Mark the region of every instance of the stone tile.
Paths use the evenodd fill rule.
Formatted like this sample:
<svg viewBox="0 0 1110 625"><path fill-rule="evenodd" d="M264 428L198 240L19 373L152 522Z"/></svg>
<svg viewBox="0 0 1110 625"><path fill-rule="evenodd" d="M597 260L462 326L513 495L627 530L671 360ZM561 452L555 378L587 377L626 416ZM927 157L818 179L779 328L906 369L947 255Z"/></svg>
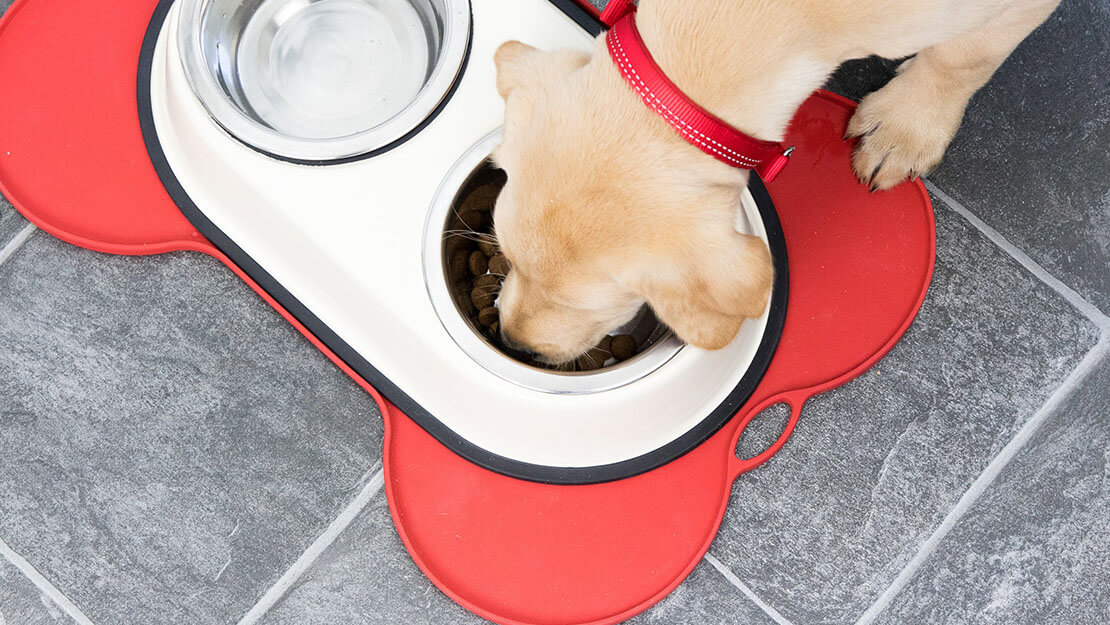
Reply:
<svg viewBox="0 0 1110 625"><path fill-rule="evenodd" d="M774 625L775 621L731 584L717 570L703 560L682 585L654 607L626 622L631 625Z"/></svg>
<svg viewBox="0 0 1110 625"><path fill-rule="evenodd" d="M1042 624L1081 625L1110 622L1110 439L1110 362L1104 358L1102 365L1041 428L960 521L878 620L877 624L926 623L938 625L1038 625Z"/></svg>
<svg viewBox="0 0 1110 625"><path fill-rule="evenodd" d="M12 206L8 200L2 195L0 195L0 250L12 239L12 237L25 227L28 223Z"/></svg>
<svg viewBox="0 0 1110 625"><path fill-rule="evenodd" d="M989 83L971 102L963 125L940 168L930 179L1001 233L1015 245L1102 310L1110 313L1110 174L1110 83L1106 69L1110 64L1110 4L1103 0L1069 0L1020 46Z"/></svg>
<svg viewBox="0 0 1110 625"><path fill-rule="evenodd" d="M40 592L17 568L0 556L0 625L73 625L74 621L47 597Z"/></svg>
<svg viewBox="0 0 1110 625"><path fill-rule="evenodd" d="M318 535L359 490L361 480L379 459L383 428L373 401L226 269L207 257L190 253L144 258L113 257L69 246L39 232L0 267L0 458L0 536L98 623L155 625L165 623L228 623L244 613Z"/></svg>
<svg viewBox="0 0 1110 625"><path fill-rule="evenodd" d="M938 260L934 280L924 308L904 339L877 367L849 384L810 401L790 442L767 466L738 480L714 553L762 598L794 623L818 624L853 623L901 569L984 467L1056 388L1097 340L1096 329L1050 290L938 201Z"/></svg>
<svg viewBox="0 0 1110 625"><path fill-rule="evenodd" d="M448 623L455 625L479 624L487 621L463 609L440 592L419 570L405 551L393 526L384 494L379 494L325 553L318 559L295 587L275 608L261 619L260 625L332 625L340 622L361 625L437 625ZM627 622L638 625L729 625L740 622L755 625L773 625L773 621L710 566L703 561L685 583L657 606Z"/></svg>
<svg viewBox="0 0 1110 625"><path fill-rule="evenodd" d="M487 621L469 612L446 597L425 577L406 552L394 528L384 493L379 493L334 543L319 558L295 587L269 612L260 620L260 625L333 625L337 623L356 625L442 625L476 625Z"/></svg>

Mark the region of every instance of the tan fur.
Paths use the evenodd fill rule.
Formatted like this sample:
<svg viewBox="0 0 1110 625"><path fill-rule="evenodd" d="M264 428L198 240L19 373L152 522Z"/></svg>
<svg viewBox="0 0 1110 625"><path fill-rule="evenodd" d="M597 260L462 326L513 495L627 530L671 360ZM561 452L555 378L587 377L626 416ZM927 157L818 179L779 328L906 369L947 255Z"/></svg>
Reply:
<svg viewBox="0 0 1110 625"><path fill-rule="evenodd" d="M590 54L568 51L542 52L518 42L508 42L497 51L498 89L506 101L505 139L493 156L509 175L495 212L495 230L513 266L499 300L505 338L555 363L573 359L647 303L686 342L712 350L729 344L745 319L759 316L765 308L773 276L767 246L732 229L747 173L724 165L688 144L643 104L619 75L600 36ZM967 102L1022 39L1056 7L1057 0L641 0L637 21L646 45L668 76L698 103L736 127L761 139L780 140L797 107L843 60L873 54L896 57L918 53L887 86L862 101L848 132L861 137L853 163L862 180L883 189L935 166L956 131Z"/></svg>

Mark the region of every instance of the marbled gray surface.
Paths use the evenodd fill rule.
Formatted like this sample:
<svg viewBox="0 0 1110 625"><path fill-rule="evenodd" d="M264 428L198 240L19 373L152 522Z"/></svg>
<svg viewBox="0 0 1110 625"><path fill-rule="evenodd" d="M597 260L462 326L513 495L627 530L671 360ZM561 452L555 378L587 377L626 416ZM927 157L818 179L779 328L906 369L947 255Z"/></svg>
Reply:
<svg viewBox="0 0 1110 625"><path fill-rule="evenodd" d="M94 619L108 624L225 623L244 613L355 495L362 479L379 458L383 427L373 401L220 263L189 252L153 258L116 257L80 250L38 232L0 267L0 456L0 536Z"/></svg>
<svg viewBox="0 0 1110 625"><path fill-rule="evenodd" d="M393 525L384 496L377 496L361 513L340 537L315 563L289 594L260 620L260 625L332 625L336 623L349 623L353 625L440 625L474 625L487 622L462 608L443 595L421 572L405 551Z"/></svg>
<svg viewBox="0 0 1110 625"><path fill-rule="evenodd" d="M898 346L871 371L843 388L809 401L790 443L767 466L737 482L723 527L711 550L760 596L796 624L852 624L891 581L979 473L1070 372L1097 340L1096 328L967 223L938 204L938 260L932 287L919 317Z"/></svg>
<svg viewBox="0 0 1110 625"><path fill-rule="evenodd" d="M67 615L49 598L41 593L27 577L11 563L0 557L0 625L73 625L74 621Z"/></svg>
<svg viewBox="0 0 1110 625"><path fill-rule="evenodd" d="M1015 51L984 89L972 99L962 127L932 181L1104 312L1110 314L1110 75L1110 4L1104 0L1068 0Z"/></svg>
<svg viewBox="0 0 1110 625"><path fill-rule="evenodd" d="M956 525L941 546L876 622L880 625L927 623L934 625L1009 625L1015 623L1052 623L1085 624L1110 623L1110 395L1110 359L1104 358L1099 367L1042 427L985 494Z"/></svg>
<svg viewBox="0 0 1110 625"><path fill-rule="evenodd" d="M13 236L26 226L28 222L15 210L6 198L0 195L0 251L4 248L5 244L9 242Z"/></svg>
<svg viewBox="0 0 1110 625"><path fill-rule="evenodd" d="M704 559L685 581L665 599L645 612L626 622L631 625L775 625L775 620L744 595Z"/></svg>

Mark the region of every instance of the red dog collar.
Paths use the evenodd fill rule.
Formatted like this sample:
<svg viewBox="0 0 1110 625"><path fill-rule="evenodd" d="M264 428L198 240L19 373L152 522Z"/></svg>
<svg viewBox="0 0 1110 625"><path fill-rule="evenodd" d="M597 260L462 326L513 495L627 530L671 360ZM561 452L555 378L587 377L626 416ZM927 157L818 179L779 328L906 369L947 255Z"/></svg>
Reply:
<svg viewBox="0 0 1110 625"><path fill-rule="evenodd" d="M759 140L736 129L698 105L669 80L650 55L635 25L635 5L633 0L610 0L599 19L611 28L606 37L607 46L611 57L623 76L647 106L661 117L686 140L711 156L731 166L744 169L754 169L764 181L769 182L784 168L793 149L777 142Z"/></svg>

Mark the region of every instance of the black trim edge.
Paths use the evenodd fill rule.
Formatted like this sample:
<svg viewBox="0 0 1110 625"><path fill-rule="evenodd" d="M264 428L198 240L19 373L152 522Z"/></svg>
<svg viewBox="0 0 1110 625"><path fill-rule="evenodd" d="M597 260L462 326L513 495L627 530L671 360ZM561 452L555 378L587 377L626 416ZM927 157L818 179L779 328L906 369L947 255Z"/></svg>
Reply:
<svg viewBox="0 0 1110 625"><path fill-rule="evenodd" d="M621 462L590 467L555 467L522 462L497 455L470 443L437 419L383 375L282 286L206 217L193 202L174 174L161 147L154 123L150 90L150 82L154 50L163 24L174 0L159 0L144 37L138 67L136 94L141 131L151 162L167 192L193 226L336 355L439 442L464 458L488 470L519 479L549 484L572 485L600 483L624 479L653 470L682 456L707 440L733 418L755 390L766 371L777 348L785 320L788 289L788 267L785 242L780 223L767 190L758 176L751 176L749 186L763 220L774 263L775 279L766 328L755 357L741 380L718 407L688 432L654 451ZM600 23L570 0L549 0L587 30L601 32Z"/></svg>
<svg viewBox="0 0 1110 625"><path fill-rule="evenodd" d="M552 4L590 34L596 36L602 33L605 29L605 25L596 18L574 0L547 0Z"/></svg>

